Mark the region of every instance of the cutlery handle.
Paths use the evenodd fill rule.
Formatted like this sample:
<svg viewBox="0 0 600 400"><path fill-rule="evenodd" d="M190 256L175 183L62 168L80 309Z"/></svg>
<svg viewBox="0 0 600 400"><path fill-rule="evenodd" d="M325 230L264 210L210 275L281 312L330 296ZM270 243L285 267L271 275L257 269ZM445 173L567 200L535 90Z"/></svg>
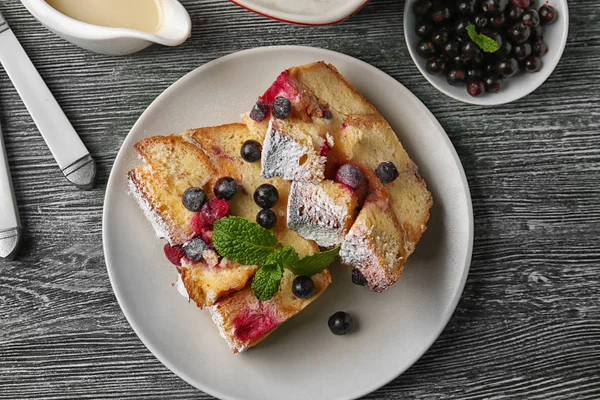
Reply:
<svg viewBox="0 0 600 400"><path fill-rule="evenodd" d="M55 159L67 179L82 189L91 189L95 180L96 170L94 161L64 113L13 33L0 14L0 61L23 101Z"/></svg>
<svg viewBox="0 0 600 400"><path fill-rule="evenodd" d="M16 255L19 246L21 233L21 228L17 205L11 181L6 152L1 130L0 128L0 259L13 259Z"/></svg>

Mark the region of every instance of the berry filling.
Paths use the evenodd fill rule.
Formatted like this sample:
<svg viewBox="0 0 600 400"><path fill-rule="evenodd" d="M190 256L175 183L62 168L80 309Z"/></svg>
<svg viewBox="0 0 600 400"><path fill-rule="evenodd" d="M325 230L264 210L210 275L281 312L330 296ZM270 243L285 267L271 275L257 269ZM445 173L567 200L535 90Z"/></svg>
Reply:
<svg viewBox="0 0 600 400"><path fill-rule="evenodd" d="M319 152L320 156L322 156L326 157L332 148L328 142L326 142L322 145L321 146Z"/></svg>
<svg viewBox="0 0 600 400"><path fill-rule="evenodd" d="M234 334L239 341L247 342L251 342L263 336L274 329L279 325L274 316L267 312L262 307L258 310L246 310L237 315L233 320Z"/></svg>
<svg viewBox="0 0 600 400"><path fill-rule="evenodd" d="M185 253L182 246L171 246L168 242L164 247L164 251L165 255L169 261L173 264L177 266L181 266L181 260L185 257Z"/></svg>
<svg viewBox="0 0 600 400"><path fill-rule="evenodd" d="M263 95L259 97L259 102L265 104L273 104L276 97L283 96L289 99L293 99L297 96L298 92L289 77L288 71L283 71L277 78L273 84L267 90Z"/></svg>
<svg viewBox="0 0 600 400"><path fill-rule="evenodd" d="M226 200L213 197L204 205L199 213L198 221L202 227L212 230L214 223L218 220L224 217L228 214L229 210L229 205Z"/></svg>

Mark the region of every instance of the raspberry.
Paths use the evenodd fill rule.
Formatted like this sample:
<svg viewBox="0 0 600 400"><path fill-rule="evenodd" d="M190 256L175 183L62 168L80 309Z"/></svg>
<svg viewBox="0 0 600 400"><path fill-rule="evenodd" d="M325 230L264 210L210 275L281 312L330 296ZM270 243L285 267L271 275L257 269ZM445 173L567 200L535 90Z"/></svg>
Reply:
<svg viewBox="0 0 600 400"><path fill-rule="evenodd" d="M196 213L195 213L191 221L191 227L194 234L194 236L201 236L205 229L201 220L201 216L200 212Z"/></svg>
<svg viewBox="0 0 600 400"><path fill-rule="evenodd" d="M171 246L168 242L164 247L164 251L165 255L169 261L173 264L177 266L181 266L181 259L185 257L185 253L182 247L182 246L177 245L175 246Z"/></svg>
<svg viewBox="0 0 600 400"><path fill-rule="evenodd" d="M199 214L199 221L203 228L212 229L215 221L219 220L227 215L229 211L229 205L226 200L213 197L203 206Z"/></svg>
<svg viewBox="0 0 600 400"><path fill-rule="evenodd" d="M338 170L335 177L335 182L347 185L354 190L358 189L364 180L364 176L361 170L356 166L352 164L343 164Z"/></svg>

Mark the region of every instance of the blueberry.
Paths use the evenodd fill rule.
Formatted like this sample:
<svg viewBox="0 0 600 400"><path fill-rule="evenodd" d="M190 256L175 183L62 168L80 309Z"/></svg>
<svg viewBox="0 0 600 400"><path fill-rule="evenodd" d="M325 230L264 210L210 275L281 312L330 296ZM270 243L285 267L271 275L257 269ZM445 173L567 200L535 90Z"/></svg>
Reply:
<svg viewBox="0 0 600 400"><path fill-rule="evenodd" d="M206 202L207 201L207 197L205 193L201 188L192 187L185 190L182 197L182 202L185 208L190 211L195 212L199 211Z"/></svg>
<svg viewBox="0 0 600 400"><path fill-rule="evenodd" d="M428 41L422 40L417 45L417 52L420 56L428 59L437 55L438 51L434 44L433 43Z"/></svg>
<svg viewBox="0 0 600 400"><path fill-rule="evenodd" d="M533 43L533 47L532 51L534 55L538 56L542 56L543 55L548 51L548 47L543 39L539 39Z"/></svg>
<svg viewBox="0 0 600 400"><path fill-rule="evenodd" d="M517 60L523 60L529 56L532 52L532 46L528 43L520 43L522 44L518 44L513 47L513 57Z"/></svg>
<svg viewBox="0 0 600 400"><path fill-rule="evenodd" d="M522 43L526 42L529 38L531 34L531 30L529 26L524 24L523 22L518 22L512 26L509 30L508 35L512 42L516 44Z"/></svg>
<svg viewBox="0 0 600 400"><path fill-rule="evenodd" d="M522 22L526 25L530 26L531 27L536 27L540 25L540 17L537 11L533 9L528 9L522 16Z"/></svg>
<svg viewBox="0 0 600 400"><path fill-rule="evenodd" d="M503 37L501 40L504 42L500 45L500 49L496 53L500 56L508 56L511 54L513 46L510 41Z"/></svg>
<svg viewBox="0 0 600 400"><path fill-rule="evenodd" d="M463 18L459 18L455 23L453 28L454 30L454 34L458 37L464 38L468 38L468 31L466 30L467 26L468 26L473 24L471 20L471 19L464 17Z"/></svg>
<svg viewBox="0 0 600 400"><path fill-rule="evenodd" d="M464 15L470 15L474 14L477 7L477 0L463 0L458 2L456 8L459 14Z"/></svg>
<svg viewBox="0 0 600 400"><path fill-rule="evenodd" d="M495 15L491 18L490 23L493 29L501 29L504 25L506 21L504 14L500 13L502 14Z"/></svg>
<svg viewBox="0 0 600 400"><path fill-rule="evenodd" d="M254 200L256 204L260 207L264 209L271 208L277 203L279 199L279 195L277 190L274 185L268 184L262 184L254 191Z"/></svg>
<svg viewBox="0 0 600 400"><path fill-rule="evenodd" d="M541 22L542 25L549 24L551 24L555 22L558 16L557 10L552 6L548 4L544 4L538 11Z"/></svg>
<svg viewBox="0 0 600 400"><path fill-rule="evenodd" d="M486 65L484 69L484 72L486 76L491 76L495 77L499 76L499 74L497 66L495 63L489 63L491 64Z"/></svg>
<svg viewBox="0 0 600 400"><path fill-rule="evenodd" d="M503 83L503 79L501 77L495 76L489 76L484 79L484 82L485 88L487 92L496 93L500 91L502 87Z"/></svg>
<svg viewBox="0 0 600 400"><path fill-rule="evenodd" d="M541 70L542 66L542 61L540 57L534 56L529 56L525 61L525 70L530 73L538 72Z"/></svg>
<svg viewBox="0 0 600 400"><path fill-rule="evenodd" d="M328 320L328 326L332 333L336 335L343 335L347 333L352 329L353 323L352 317L347 312L339 311L330 316Z"/></svg>
<svg viewBox="0 0 600 400"><path fill-rule="evenodd" d="M414 13L418 16L423 16L427 15L431 11L432 5L431 1L427 0L419 0L414 3L413 8Z"/></svg>
<svg viewBox="0 0 600 400"><path fill-rule="evenodd" d="M261 144L257 141L253 140L248 140L242 145L240 155L246 162L253 163L261 159L261 154L262 148Z"/></svg>
<svg viewBox="0 0 600 400"><path fill-rule="evenodd" d="M524 13L524 9L513 4L513 5L509 6L507 16L509 21L514 22L521 20Z"/></svg>
<svg viewBox="0 0 600 400"><path fill-rule="evenodd" d="M483 81L480 79L474 79L467 82L467 91L471 96L476 97L482 95L485 91L485 87Z"/></svg>
<svg viewBox="0 0 600 400"><path fill-rule="evenodd" d="M323 118L326 119L332 119L333 117L333 116L330 110L326 108L321 108Z"/></svg>
<svg viewBox="0 0 600 400"><path fill-rule="evenodd" d="M465 56L459 55L455 57L454 57L450 60L451 62L452 67L458 69L463 69L466 67L467 63L467 62L464 57Z"/></svg>
<svg viewBox="0 0 600 400"><path fill-rule="evenodd" d="M460 69L454 68L450 70L446 76L446 79L449 84L454 86L462 84L466 82L466 71L463 69Z"/></svg>
<svg viewBox="0 0 600 400"><path fill-rule="evenodd" d="M294 280L292 284L292 293L297 297L303 299L309 298L314 294L315 290L315 286L313 281L310 277L306 276L297 276Z"/></svg>
<svg viewBox="0 0 600 400"><path fill-rule="evenodd" d="M424 39L429 39L434 29L434 27L430 22L426 21L421 21L416 24L415 29L416 34L420 37Z"/></svg>
<svg viewBox="0 0 600 400"><path fill-rule="evenodd" d="M482 79L483 75L483 73L481 69L477 69L473 68L467 70L467 80L469 80L478 79L478 80Z"/></svg>
<svg viewBox="0 0 600 400"><path fill-rule="evenodd" d="M291 102L287 98L280 96L275 98L272 109L273 116L278 119L285 119L290 116L291 112Z"/></svg>
<svg viewBox="0 0 600 400"><path fill-rule="evenodd" d="M444 73L446 69L446 63L444 58L442 57L434 57L430 59L428 59L426 65L426 69L430 74L434 74L435 75Z"/></svg>
<svg viewBox="0 0 600 400"><path fill-rule="evenodd" d="M361 271L356 268L352 270L352 276L351 274L352 282L357 285L362 286L363 286L367 285L367 281Z"/></svg>
<svg viewBox="0 0 600 400"><path fill-rule="evenodd" d="M451 9L447 6L441 2L435 2L432 9L431 18L435 23L439 24L443 24L451 20L453 14Z"/></svg>
<svg viewBox="0 0 600 400"><path fill-rule="evenodd" d="M509 57L505 57L501 59L498 65L498 71L503 77L507 78L511 77L517 73L519 69L517 61L513 58Z"/></svg>
<svg viewBox="0 0 600 400"><path fill-rule="evenodd" d="M238 184L233 178L229 177L225 177L218 179L214 186L214 193L217 198L221 199L230 200L237 193L238 189Z"/></svg>
<svg viewBox="0 0 600 400"><path fill-rule="evenodd" d="M264 120L267 116L268 110L267 106L263 103L257 102L254 106L250 113L250 118L255 121L259 122Z"/></svg>
<svg viewBox="0 0 600 400"><path fill-rule="evenodd" d="M461 51L460 43L456 40L450 40L443 48L443 52L444 52L446 56L453 58L459 55Z"/></svg>
<svg viewBox="0 0 600 400"><path fill-rule="evenodd" d="M394 163L390 161L386 161L379 164L376 170L376 174L379 179L384 183L390 183L397 179L399 175L397 168Z"/></svg>
<svg viewBox="0 0 600 400"><path fill-rule="evenodd" d="M482 7L481 5L483 11L489 14L495 14L504 12L505 9L508 4L508 0L483 0L482 3Z"/></svg>
<svg viewBox="0 0 600 400"><path fill-rule="evenodd" d="M487 27L489 23L489 19L486 15L481 13L476 15L475 14L474 21L476 27L481 29Z"/></svg>
<svg viewBox="0 0 600 400"><path fill-rule="evenodd" d="M481 54L481 50L478 45L473 42L473 41L470 40L463 44L462 48L462 52L463 56L467 59L470 59L476 57L480 52Z"/></svg>
<svg viewBox="0 0 600 400"><path fill-rule="evenodd" d="M193 262L197 262L202 259L204 250L207 248L207 244L203 240L199 238L194 238L189 241L185 244L184 244L183 248L185 255L189 260Z"/></svg>
<svg viewBox="0 0 600 400"><path fill-rule="evenodd" d="M435 46L442 47L448 42L449 38L449 34L448 31L443 28L439 28L432 32L432 34L431 39Z"/></svg>
<svg viewBox="0 0 600 400"><path fill-rule="evenodd" d="M277 215L273 210L269 209L263 209L257 214L256 219L257 223L261 226L266 229L271 229L276 225L277 221Z"/></svg>

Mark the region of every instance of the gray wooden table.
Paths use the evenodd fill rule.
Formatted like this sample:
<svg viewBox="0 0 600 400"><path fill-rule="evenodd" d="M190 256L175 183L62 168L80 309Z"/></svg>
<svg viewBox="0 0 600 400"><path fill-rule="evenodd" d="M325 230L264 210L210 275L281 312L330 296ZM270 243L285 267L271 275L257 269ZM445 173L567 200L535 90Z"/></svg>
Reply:
<svg viewBox="0 0 600 400"><path fill-rule="evenodd" d="M85 52L55 37L30 16L18 0L2 0L0 9L98 163L99 179L96 190L84 193L71 187L59 171L26 110L4 73L0 70L0 114L26 238L20 261L0 264L0 399L115 398L211 398L179 379L152 356L129 327L112 293L104 262L101 237L101 221L104 192L112 163L128 130L153 99L184 74L210 60L235 51L264 45L299 44L328 48L366 60L399 80L421 99L445 127L465 167L472 194L476 228L473 261L464 294L451 321L437 342L410 370L366 399L600 398L600 80L600 8L595 0L571 0L571 30L564 57L549 80L538 91L510 105L486 108L466 105L441 95L425 81L411 61L402 35L402 0L374 0L354 18L338 26L322 28L295 27L256 16L224 0L184 0L194 22L193 38L177 49L154 47L129 57L108 57Z"/></svg>

